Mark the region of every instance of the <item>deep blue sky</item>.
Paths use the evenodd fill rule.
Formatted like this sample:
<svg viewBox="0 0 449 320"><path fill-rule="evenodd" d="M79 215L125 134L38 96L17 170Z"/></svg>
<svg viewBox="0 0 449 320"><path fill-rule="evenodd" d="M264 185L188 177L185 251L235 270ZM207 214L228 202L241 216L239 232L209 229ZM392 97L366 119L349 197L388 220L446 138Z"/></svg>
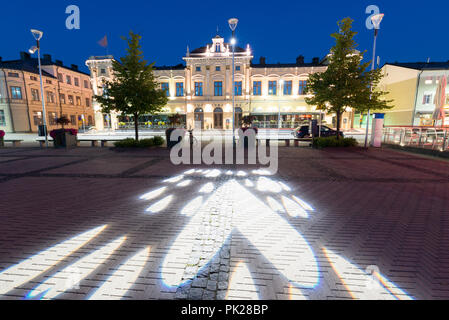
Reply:
<svg viewBox="0 0 449 320"><path fill-rule="evenodd" d="M0 54L4 60L17 59L20 51L25 51L34 43L29 28L39 28L45 32L42 44L42 53L50 53L54 58L62 60L66 65L79 64L85 72L84 60L92 55L104 55L107 51L96 43L106 34L109 41L109 53L119 57L124 54L125 42L119 38L132 30L142 34L145 58L150 61L156 61L156 65L174 65L182 62L181 58L185 55L187 45L192 49L205 45L216 33L217 25L221 34L228 41L230 34L226 19L236 16L240 21L237 31L239 45L243 47L250 43L257 61L260 56L267 56L267 63L293 62L299 54L305 55L306 62L316 56L323 57L334 43L330 33L337 31L336 21L348 16L354 19L354 30L358 32L356 38L360 50L367 50L367 58L371 58L373 31L365 28L366 6L376 4L385 15L381 28L378 44L378 53L381 57L381 63L399 61L403 62L424 61L430 57L431 61L449 61L449 38L447 34L447 16L449 5L447 0L428 0L415 5L413 1L389 0L366 1L362 0L321 1L308 0L304 1L264 0L214 1L179 0L160 1L149 0L143 1L132 0L122 1L87 0L28 1L3 1L1 5L0 32L1 45ZM79 5L81 13L81 30L67 30L65 26L65 7L71 4Z"/></svg>

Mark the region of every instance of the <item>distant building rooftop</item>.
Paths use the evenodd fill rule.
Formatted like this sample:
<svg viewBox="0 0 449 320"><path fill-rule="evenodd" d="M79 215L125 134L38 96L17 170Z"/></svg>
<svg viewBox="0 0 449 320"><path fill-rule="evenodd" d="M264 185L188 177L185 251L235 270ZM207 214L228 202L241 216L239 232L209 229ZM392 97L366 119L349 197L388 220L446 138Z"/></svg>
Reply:
<svg viewBox="0 0 449 320"><path fill-rule="evenodd" d="M385 65L390 65L407 68L411 69L422 70L436 70L449 69L449 61L445 62L428 62L430 63L424 62L414 62L402 63L398 62L390 63L385 63Z"/></svg>

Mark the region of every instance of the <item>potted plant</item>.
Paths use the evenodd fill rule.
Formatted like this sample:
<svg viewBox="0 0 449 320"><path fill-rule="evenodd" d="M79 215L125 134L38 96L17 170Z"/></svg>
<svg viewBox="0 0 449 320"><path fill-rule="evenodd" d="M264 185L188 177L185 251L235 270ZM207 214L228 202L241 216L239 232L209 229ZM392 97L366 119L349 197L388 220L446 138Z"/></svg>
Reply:
<svg viewBox="0 0 449 320"><path fill-rule="evenodd" d="M63 116L58 118L56 122L61 125L62 129L57 129L50 131L50 135L53 139L55 148L66 148L75 147L77 144L77 135L78 131L75 129L66 129L63 127L71 122L67 117Z"/></svg>
<svg viewBox="0 0 449 320"><path fill-rule="evenodd" d="M165 133L166 133L167 148L171 149L174 146L182 141L183 137L178 137L178 141L171 141L170 138L174 130L182 128L181 127L181 120L182 118L180 114L177 113L169 117L170 127L171 128L166 129Z"/></svg>
<svg viewBox="0 0 449 320"><path fill-rule="evenodd" d="M259 129L251 124L253 123L255 117L253 116L247 115L242 118L242 124L241 131L243 134L248 130L253 130L255 135L256 137ZM244 147L248 149L249 141L247 136L243 136L244 140Z"/></svg>
<svg viewBox="0 0 449 320"><path fill-rule="evenodd" d="M0 131L0 147L4 147L4 141L5 131L1 130Z"/></svg>

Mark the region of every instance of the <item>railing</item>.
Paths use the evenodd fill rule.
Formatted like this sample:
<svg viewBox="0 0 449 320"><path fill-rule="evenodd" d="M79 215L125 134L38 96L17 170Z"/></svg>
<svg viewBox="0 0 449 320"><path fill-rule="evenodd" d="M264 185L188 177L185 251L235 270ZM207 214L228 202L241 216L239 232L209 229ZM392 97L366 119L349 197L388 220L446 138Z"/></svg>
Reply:
<svg viewBox="0 0 449 320"><path fill-rule="evenodd" d="M394 144L402 146L410 146L442 151L449 151L449 127L423 127L402 126L398 127L385 127L383 134L383 142L389 144Z"/></svg>

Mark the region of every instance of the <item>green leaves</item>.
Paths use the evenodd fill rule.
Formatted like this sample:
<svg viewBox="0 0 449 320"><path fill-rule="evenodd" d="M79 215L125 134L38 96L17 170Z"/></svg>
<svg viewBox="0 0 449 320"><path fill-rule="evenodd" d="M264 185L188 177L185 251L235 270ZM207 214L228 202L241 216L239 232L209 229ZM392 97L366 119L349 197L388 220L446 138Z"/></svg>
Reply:
<svg viewBox="0 0 449 320"><path fill-rule="evenodd" d="M353 39L357 32L352 31L352 24L353 20L350 18L346 18L338 22L339 32L331 35L335 39L336 43L330 52L329 65L325 72L310 75L306 91L314 96L306 99L307 104L317 105L319 109L332 113L336 113L337 117L337 129L340 129L340 121L342 113L346 111L347 108L351 108L356 111L363 112L369 109L374 109L378 110L390 108L389 101L382 99L386 92L379 90L372 91L371 88L376 88L382 77L381 70L367 71L371 63L370 62L362 63L364 52L356 51L357 45Z"/></svg>
<svg viewBox="0 0 449 320"><path fill-rule="evenodd" d="M140 43L141 36L130 31L129 38L122 37L128 43L127 54L118 61L114 60L112 65L113 69L113 81L107 81L104 85L105 90L102 96L95 96L96 101L102 106L102 112L107 113L113 111L117 111L127 115L133 115L137 119L140 114L154 114L162 111L168 100L164 91L160 90L158 84L154 77L153 69L154 63L149 64L144 58ZM136 140L138 137L138 121L135 121L136 125Z"/></svg>

